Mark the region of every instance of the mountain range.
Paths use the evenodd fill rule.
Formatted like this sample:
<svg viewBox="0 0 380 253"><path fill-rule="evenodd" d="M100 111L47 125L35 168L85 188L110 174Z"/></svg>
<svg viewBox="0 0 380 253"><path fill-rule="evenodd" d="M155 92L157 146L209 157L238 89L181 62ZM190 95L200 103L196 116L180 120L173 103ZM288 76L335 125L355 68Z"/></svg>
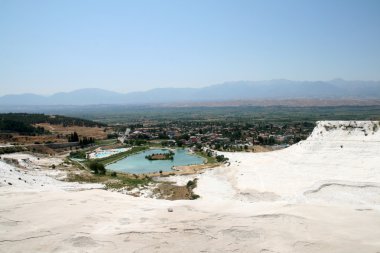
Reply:
<svg viewBox="0 0 380 253"><path fill-rule="evenodd" d="M336 79L329 81L295 81L280 79L279 80L259 81L246 81L228 82L209 86L201 88L159 88L141 92L121 93L99 89L81 89L70 92L62 92L47 96L32 94L7 95L0 97L0 105L97 105L127 104L135 105L207 102L243 100L278 99L380 99L380 81L348 81L340 79Z"/></svg>

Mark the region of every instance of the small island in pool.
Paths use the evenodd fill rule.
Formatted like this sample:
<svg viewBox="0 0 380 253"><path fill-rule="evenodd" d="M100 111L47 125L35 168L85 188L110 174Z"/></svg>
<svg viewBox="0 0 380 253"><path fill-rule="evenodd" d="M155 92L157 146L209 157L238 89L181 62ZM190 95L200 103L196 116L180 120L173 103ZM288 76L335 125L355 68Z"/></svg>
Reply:
<svg viewBox="0 0 380 253"><path fill-rule="evenodd" d="M174 152L170 151L168 152L170 153L155 153L148 155L145 156L146 159L151 160L173 160L174 158L174 154L175 156Z"/></svg>
<svg viewBox="0 0 380 253"><path fill-rule="evenodd" d="M167 149L156 149L150 149L142 151L138 153L134 154L110 164L106 165L106 169L112 170L114 171L135 174L153 173L162 170L163 172L168 171L173 171L173 167L180 166L197 165L202 164L206 161L201 157L195 154L190 153L188 149L175 149L171 150L174 154L172 160L149 160L145 157L154 154L168 153L170 151Z"/></svg>

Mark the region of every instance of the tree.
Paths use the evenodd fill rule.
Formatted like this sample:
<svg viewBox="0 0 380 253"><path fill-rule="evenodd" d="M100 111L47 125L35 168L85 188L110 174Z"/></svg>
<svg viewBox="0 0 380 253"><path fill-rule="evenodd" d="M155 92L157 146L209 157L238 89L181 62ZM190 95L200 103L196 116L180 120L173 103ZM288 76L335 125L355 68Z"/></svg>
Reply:
<svg viewBox="0 0 380 253"><path fill-rule="evenodd" d="M180 147L182 147L184 144L182 140L178 140L177 142L177 146Z"/></svg>
<svg viewBox="0 0 380 253"><path fill-rule="evenodd" d="M89 144L91 144L95 142L95 139L91 137L83 137L79 142L79 143L82 147L85 146Z"/></svg>
<svg viewBox="0 0 380 253"><path fill-rule="evenodd" d="M216 158L217 162L223 162L228 160L228 158L225 158L224 155L217 155Z"/></svg>
<svg viewBox="0 0 380 253"><path fill-rule="evenodd" d="M179 139L183 139L187 141L190 139L190 135L188 134L185 134L181 135Z"/></svg>
<svg viewBox="0 0 380 253"><path fill-rule="evenodd" d="M269 145L271 145L275 144L275 140L273 136L270 136L268 142Z"/></svg>
<svg viewBox="0 0 380 253"><path fill-rule="evenodd" d="M105 175L106 171L106 170L103 164L95 161L91 162L89 166L90 170L91 170L95 173L93 174Z"/></svg>
<svg viewBox="0 0 380 253"><path fill-rule="evenodd" d="M71 133L68 137L68 141L71 142L77 142L79 141L79 137L77 133L75 132Z"/></svg>

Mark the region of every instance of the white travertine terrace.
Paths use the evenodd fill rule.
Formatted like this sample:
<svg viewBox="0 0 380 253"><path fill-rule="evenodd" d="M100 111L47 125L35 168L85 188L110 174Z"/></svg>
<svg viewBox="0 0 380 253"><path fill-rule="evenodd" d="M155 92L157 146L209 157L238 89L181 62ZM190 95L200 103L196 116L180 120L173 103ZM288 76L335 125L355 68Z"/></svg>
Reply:
<svg viewBox="0 0 380 253"><path fill-rule="evenodd" d="M219 170L209 171L200 177L196 192L205 198L211 199L218 197L223 199L230 198L253 202L265 200L271 201L275 199L293 202L308 200L311 195L314 200L312 191L320 187L326 192L330 188L330 184L343 190L358 189L359 185L373 185L379 186L380 180L380 127L379 122L349 121L327 121L319 122L309 138L286 149L267 153L223 153L231 160L231 165ZM348 195L347 198L358 198L354 201L365 201L365 196L359 195ZM210 184L218 184L210 188Z"/></svg>

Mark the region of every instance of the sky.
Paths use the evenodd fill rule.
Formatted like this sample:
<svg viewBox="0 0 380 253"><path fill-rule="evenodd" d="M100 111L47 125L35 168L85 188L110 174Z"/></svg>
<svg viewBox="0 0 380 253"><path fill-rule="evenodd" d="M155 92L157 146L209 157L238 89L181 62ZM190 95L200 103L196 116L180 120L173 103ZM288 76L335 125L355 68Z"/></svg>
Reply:
<svg viewBox="0 0 380 253"><path fill-rule="evenodd" d="M84 88L100 88L121 92L141 91L161 87L201 87L228 81L284 79L297 80L328 80L336 78L351 80L380 80L380 0L374 0L210 0L71 0L0 0L0 95L26 93L47 94Z"/></svg>

